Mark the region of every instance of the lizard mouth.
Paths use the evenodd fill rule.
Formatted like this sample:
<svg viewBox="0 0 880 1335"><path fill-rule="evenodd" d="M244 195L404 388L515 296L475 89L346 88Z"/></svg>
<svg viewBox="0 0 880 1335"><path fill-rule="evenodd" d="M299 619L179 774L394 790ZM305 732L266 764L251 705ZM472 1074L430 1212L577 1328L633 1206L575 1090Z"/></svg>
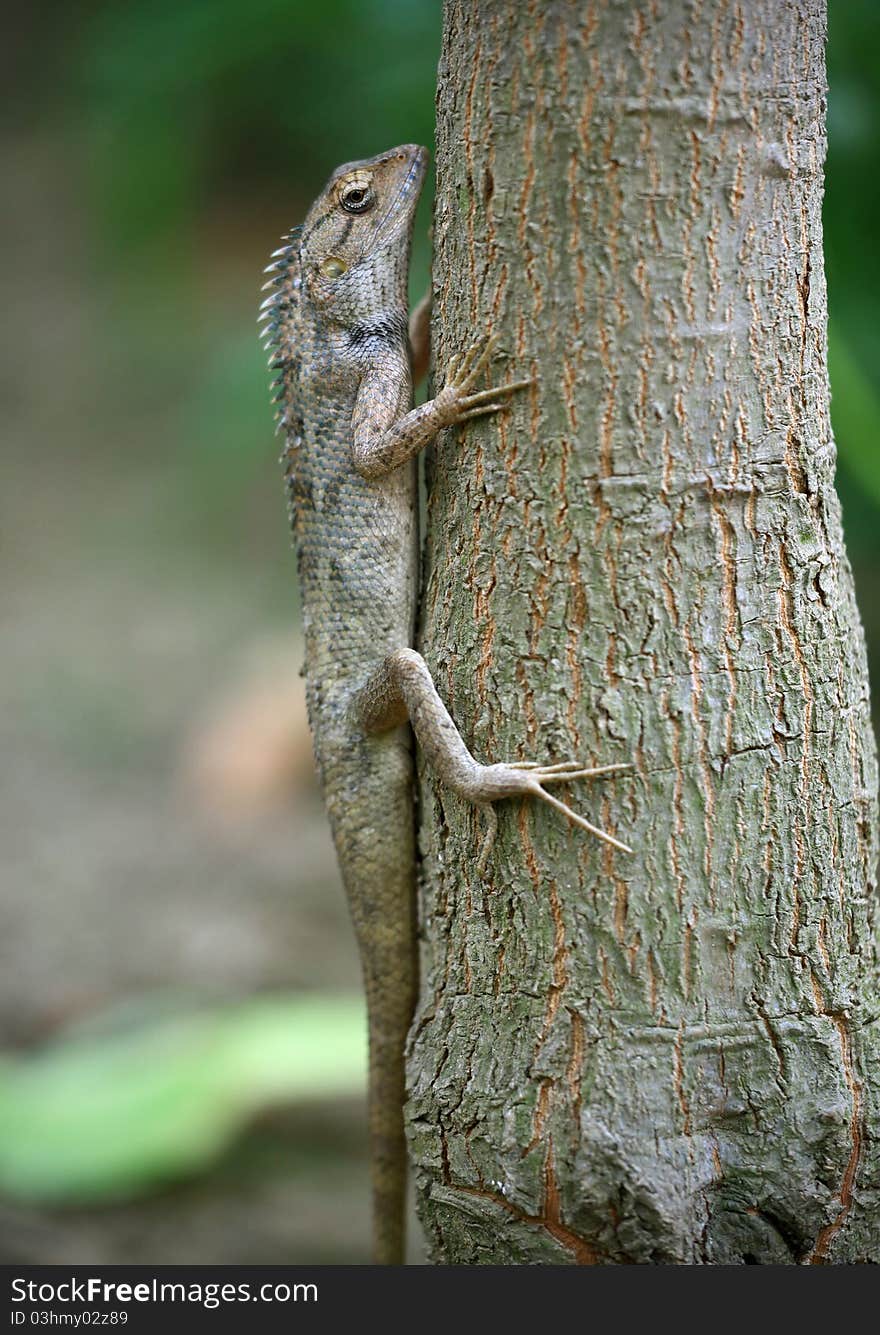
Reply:
<svg viewBox="0 0 880 1335"><path fill-rule="evenodd" d="M399 157L410 159L409 167L398 191L385 213L377 222L374 235L376 239L384 242L396 236L401 226L411 226L424 182L428 163L428 152L423 147L415 145L404 145L388 154L388 158Z"/></svg>

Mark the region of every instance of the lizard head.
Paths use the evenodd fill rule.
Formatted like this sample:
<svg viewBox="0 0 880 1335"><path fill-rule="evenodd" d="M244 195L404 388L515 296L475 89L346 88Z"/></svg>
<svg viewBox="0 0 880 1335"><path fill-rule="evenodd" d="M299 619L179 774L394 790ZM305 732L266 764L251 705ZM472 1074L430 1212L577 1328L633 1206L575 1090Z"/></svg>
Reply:
<svg viewBox="0 0 880 1335"><path fill-rule="evenodd" d="M415 212L427 169L428 152L418 145L403 145L375 157L343 165L335 171L304 221L300 244L302 272L314 303L344 320L350 310L352 318L359 318L372 309L378 310L405 297L410 242Z"/></svg>

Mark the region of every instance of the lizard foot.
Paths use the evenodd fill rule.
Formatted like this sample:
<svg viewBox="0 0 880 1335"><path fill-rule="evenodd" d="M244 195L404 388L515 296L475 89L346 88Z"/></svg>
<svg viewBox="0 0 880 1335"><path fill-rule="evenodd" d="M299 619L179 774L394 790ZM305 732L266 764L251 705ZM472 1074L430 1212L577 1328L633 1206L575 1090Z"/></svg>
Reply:
<svg viewBox="0 0 880 1335"><path fill-rule="evenodd" d="M491 335L472 344L462 353L453 355L449 363L445 386L438 396L438 400L445 405L452 424L480 415L500 411L507 405L498 399L538 383L533 379L526 379L473 392L473 388L486 368L497 345L497 335Z"/></svg>
<svg viewBox="0 0 880 1335"><path fill-rule="evenodd" d="M598 777L630 771L633 767L629 764L616 764L598 767L584 767L581 762L573 761L550 765L520 761L479 767L478 783L479 795L473 800L491 802L507 796L530 795L538 798L564 813L567 818L600 840L625 853L632 853L633 849L612 835L591 823L570 807L545 790L545 785L567 782L577 779Z"/></svg>

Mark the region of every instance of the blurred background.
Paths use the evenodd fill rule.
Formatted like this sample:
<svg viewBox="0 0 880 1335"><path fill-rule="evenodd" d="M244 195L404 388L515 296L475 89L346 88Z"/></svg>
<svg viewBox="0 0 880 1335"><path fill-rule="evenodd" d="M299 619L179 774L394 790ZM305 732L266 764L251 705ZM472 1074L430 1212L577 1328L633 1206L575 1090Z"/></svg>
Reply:
<svg viewBox="0 0 880 1335"><path fill-rule="evenodd" d="M0 527L5 575L0 600L0 1262L354 1262L369 1259L368 1185L363 1132L363 1021L354 944L314 781L301 691L295 584L255 315L261 271L282 232L301 218L333 166L407 140L431 144L440 23L436 0L118 0L16 8L7 15L1 74L8 96L0 149L5 205L0 260L6 306L0 376L5 435ZM880 700L880 278L875 226L880 206L880 13L871 0L832 0L826 241L831 313L833 409L846 532ZM413 296L425 290L430 181L417 225Z"/></svg>

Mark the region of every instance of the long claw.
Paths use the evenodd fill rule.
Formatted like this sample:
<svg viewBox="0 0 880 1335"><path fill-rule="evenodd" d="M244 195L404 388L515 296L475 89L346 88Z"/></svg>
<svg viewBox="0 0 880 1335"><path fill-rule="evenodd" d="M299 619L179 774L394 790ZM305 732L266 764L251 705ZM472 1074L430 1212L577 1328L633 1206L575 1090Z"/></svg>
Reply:
<svg viewBox="0 0 880 1335"><path fill-rule="evenodd" d="M609 766L594 767L572 768L562 765L547 767L540 767L540 782L566 782L574 779L598 777L632 770L632 764L614 764Z"/></svg>
<svg viewBox="0 0 880 1335"><path fill-rule="evenodd" d="M456 425L471 418L487 414L502 411L510 405L502 404L487 403L466 412L458 414L455 420Z"/></svg>
<svg viewBox="0 0 880 1335"><path fill-rule="evenodd" d="M484 344L479 340L470 344L464 351L462 355L456 372L461 379L468 375L475 360L484 350Z"/></svg>
<svg viewBox="0 0 880 1335"><path fill-rule="evenodd" d="M550 775L578 769L584 768L583 763L578 761L566 761L556 763L551 765L535 764L530 763L528 767L531 768L540 769L544 775Z"/></svg>
<svg viewBox="0 0 880 1335"><path fill-rule="evenodd" d="M530 381L524 381L488 388L465 396L459 401L462 408L470 408L476 406L480 403L495 399L500 395L509 395L529 385Z"/></svg>
<svg viewBox="0 0 880 1335"><path fill-rule="evenodd" d="M541 779L561 777L595 777L620 772L631 771L634 766L630 763L618 763L597 767L586 767L579 761L567 761L549 765L528 761L508 762L510 768L531 771L540 771Z"/></svg>
<svg viewBox="0 0 880 1335"><path fill-rule="evenodd" d="M610 845L620 851L631 854L634 850L605 831L593 825L565 804L548 793L536 782L531 790L534 796L538 797L562 812L573 822L597 838Z"/></svg>
<svg viewBox="0 0 880 1335"><path fill-rule="evenodd" d="M491 392L496 393L510 393L524 389L530 388L540 383L536 378L528 378L494 387ZM481 393L490 392L490 391L480 391Z"/></svg>
<svg viewBox="0 0 880 1335"><path fill-rule="evenodd" d="M478 379L489 363L498 341L497 335L491 335L486 341L485 345L475 362L470 362L466 367L462 367L460 373L460 389L466 392ZM474 345L474 349L479 351L479 345Z"/></svg>
<svg viewBox="0 0 880 1335"><path fill-rule="evenodd" d="M454 384L458 386L463 379L467 376L469 368L474 356L482 349L482 343L468 345L462 352L453 354L449 361L446 378L446 383L450 385Z"/></svg>

